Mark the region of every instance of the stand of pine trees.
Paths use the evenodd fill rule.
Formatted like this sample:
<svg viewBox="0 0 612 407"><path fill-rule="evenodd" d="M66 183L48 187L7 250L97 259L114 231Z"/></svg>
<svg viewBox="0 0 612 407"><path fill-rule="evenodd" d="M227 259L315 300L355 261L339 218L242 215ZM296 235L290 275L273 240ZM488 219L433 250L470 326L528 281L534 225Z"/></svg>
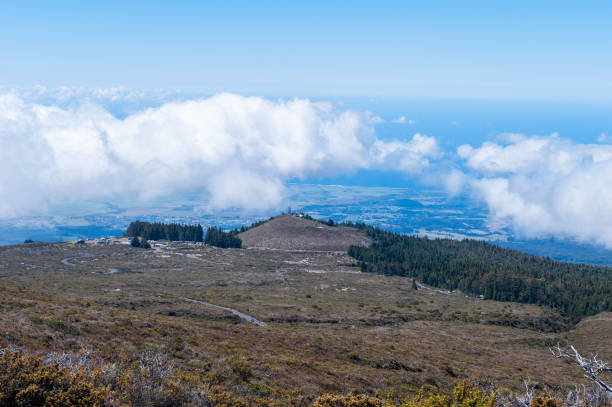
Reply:
<svg viewBox="0 0 612 407"><path fill-rule="evenodd" d="M133 221L128 227L126 233L127 237L140 237L146 240L158 240L181 241L203 242L203 229L201 225L189 225L175 224L153 223L138 221Z"/></svg>
<svg viewBox="0 0 612 407"><path fill-rule="evenodd" d="M225 232L219 228L214 227L207 229L206 235L204 241L206 244L222 248L242 248L242 243L241 239L237 237L238 231L234 230L227 232Z"/></svg>
<svg viewBox="0 0 612 407"><path fill-rule="evenodd" d="M361 271L412 277L425 284L452 290L457 289L472 295L482 295L487 299L544 305L557 309L575 322L584 316L593 315L603 311L612 311L612 268L560 262L499 247L482 241L472 240L431 239L391 233L374 227L357 224L374 241L370 247L351 246L348 251L349 255L360 261Z"/></svg>
<svg viewBox="0 0 612 407"><path fill-rule="evenodd" d="M132 240L132 242L145 242L148 240L190 241L197 242L203 242L210 245L225 248L242 248L242 242L238 236L239 230L234 230L225 232L219 228L213 227L208 229L204 238L203 229L201 225L191 226L189 225L175 224L153 223L138 221L134 221L127 227L126 236L136 238L136 241Z"/></svg>

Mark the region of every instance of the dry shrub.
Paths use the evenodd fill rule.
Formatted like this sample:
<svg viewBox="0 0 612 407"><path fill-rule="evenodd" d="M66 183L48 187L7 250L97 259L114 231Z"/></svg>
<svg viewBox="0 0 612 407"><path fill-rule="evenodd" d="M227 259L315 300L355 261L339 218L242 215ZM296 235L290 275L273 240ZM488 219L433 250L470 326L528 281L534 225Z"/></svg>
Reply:
<svg viewBox="0 0 612 407"><path fill-rule="evenodd" d="M389 399L385 400L375 397L363 395L351 394L345 396L339 395L325 395L320 397L314 402L313 407L494 407L496 398L494 394L490 394L469 383L462 383L455 386L452 397L444 394L428 391L421 389L417 395L411 400L406 400L398 405Z"/></svg>
<svg viewBox="0 0 612 407"><path fill-rule="evenodd" d="M60 366L56 363L46 364L39 358L29 356L20 351L5 351L0 356L0 405L8 407L19 406L33 406L56 407L85 406L100 407L110 405L106 397L108 393L106 388L96 386L92 383L84 370L80 369L74 372L68 368Z"/></svg>
<svg viewBox="0 0 612 407"><path fill-rule="evenodd" d="M564 405L562 401L553 397L545 396L540 396L542 397L537 397L532 400L530 406L531 407L561 407Z"/></svg>
<svg viewBox="0 0 612 407"><path fill-rule="evenodd" d="M209 398L198 389L199 377L183 370L175 369L170 361L164 356L158 353L149 351L144 353L138 360L130 364L120 365L106 365L96 372L96 380L100 381L110 389L114 405L134 407L199 406L207 406L211 405Z"/></svg>
<svg viewBox="0 0 612 407"><path fill-rule="evenodd" d="M464 383L457 384L454 388L452 397L440 393L426 392L422 389L413 400L407 401L401 404L401 407L491 407L495 405L496 394L489 394L470 383Z"/></svg>
<svg viewBox="0 0 612 407"><path fill-rule="evenodd" d="M237 382L248 382L253 376L253 372L250 365L245 359L236 357L229 360L229 365L234 376Z"/></svg>
<svg viewBox="0 0 612 407"><path fill-rule="evenodd" d="M29 406L58 407L84 406L97 407L135 407L208 406L213 405L206 395L198 389L199 377L183 370L174 369L164 356L148 351L136 362L129 364L98 364L93 366L83 357L65 354L51 354L46 360L26 354L21 351L0 350L0 406L6 407Z"/></svg>
<svg viewBox="0 0 612 407"><path fill-rule="evenodd" d="M312 405L314 407L384 407L385 403L381 399L361 394L357 395L353 394L347 395L335 395L327 394L316 399Z"/></svg>

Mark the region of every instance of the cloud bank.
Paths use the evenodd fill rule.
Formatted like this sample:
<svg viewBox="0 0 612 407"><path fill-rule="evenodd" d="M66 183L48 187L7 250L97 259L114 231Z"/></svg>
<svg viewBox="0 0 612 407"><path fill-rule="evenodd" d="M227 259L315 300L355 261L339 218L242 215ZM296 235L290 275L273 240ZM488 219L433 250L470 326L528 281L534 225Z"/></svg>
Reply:
<svg viewBox="0 0 612 407"><path fill-rule="evenodd" d="M375 136L368 114L339 108L329 103L315 103L308 100L270 101L262 98L223 94L204 99L168 103L134 113L120 119L98 104L86 102L66 106L33 102L15 92L6 92L0 96L0 214L4 218L43 213L50 204L125 196L143 199L186 191L207 190L210 194L212 207L238 207L252 209L267 209L281 204L286 179L320 177L353 172L360 169L379 168L418 172L439 153L435 139L419 134L406 141L382 141Z"/></svg>
<svg viewBox="0 0 612 407"><path fill-rule="evenodd" d="M488 205L491 220L510 223L519 235L530 237L559 236L612 246L612 152L608 134L602 134L595 144L580 144L556 135L543 137L508 134L477 147L463 144L454 155L442 152L434 138L419 134L403 139L380 139L374 129L382 119L370 112L345 109L338 105L299 99L285 101L225 94L204 98L163 102L164 94L149 98L155 107L139 108L133 113L115 114L108 106L114 102L132 101L137 107L144 95L123 88L95 91L69 88L52 91L41 89L23 90L0 89L0 216L6 219L29 215L48 214L51 205L130 198L145 201L155 197L187 192L209 192L209 209L234 207L252 210L278 209L283 207L286 181L342 175L370 169L418 174L424 182L442 183L452 195L468 190Z"/></svg>
<svg viewBox="0 0 612 407"><path fill-rule="evenodd" d="M487 142L477 148L467 145L459 147L457 152L467 171L459 176L454 173L454 183L461 182L470 187L489 207L491 217L510 221L518 233L529 237L554 236L574 238L583 241L600 243L612 248L612 145L580 144L554 134L547 137L527 137L523 135L503 135L501 142Z"/></svg>

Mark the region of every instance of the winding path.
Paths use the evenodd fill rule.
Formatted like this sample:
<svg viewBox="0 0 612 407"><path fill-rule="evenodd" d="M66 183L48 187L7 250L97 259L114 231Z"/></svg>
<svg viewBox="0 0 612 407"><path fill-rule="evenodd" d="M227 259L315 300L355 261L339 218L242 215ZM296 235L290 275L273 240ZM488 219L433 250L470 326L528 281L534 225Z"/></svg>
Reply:
<svg viewBox="0 0 612 407"><path fill-rule="evenodd" d="M72 266L78 266L77 264L71 263L71 260L73 260L81 258L87 258L100 257L95 255L96 254L86 253L88 254L73 257L65 258L61 260L61 263L65 265Z"/></svg>
<svg viewBox="0 0 612 407"><path fill-rule="evenodd" d="M127 254L124 252L112 252L114 253L106 254L97 254L89 253L82 255L73 257L65 258L61 260L61 263L68 266L78 266L78 264L75 264L70 261L82 258L87 258L108 257L109 257L117 255Z"/></svg>
<svg viewBox="0 0 612 407"><path fill-rule="evenodd" d="M187 301L204 305L231 312L239 317L259 326L265 327L267 324L263 322L258 320L251 316L234 309L221 306L202 301L197 300L183 297L184 300Z"/></svg>
<svg viewBox="0 0 612 407"><path fill-rule="evenodd" d="M74 258L65 258L61 260L61 263L65 265L73 266L77 266L75 264L71 263L70 264L70 260L76 259Z"/></svg>

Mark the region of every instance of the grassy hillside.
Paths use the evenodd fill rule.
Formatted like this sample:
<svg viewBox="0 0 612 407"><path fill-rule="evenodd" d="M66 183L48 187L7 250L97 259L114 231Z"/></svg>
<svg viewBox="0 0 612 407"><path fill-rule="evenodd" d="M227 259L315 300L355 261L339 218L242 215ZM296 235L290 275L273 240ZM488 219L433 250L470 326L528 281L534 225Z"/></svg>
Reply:
<svg viewBox="0 0 612 407"><path fill-rule="evenodd" d="M381 245L377 236L348 226L330 226L310 220L283 215L241 233L253 242L265 242L257 250L220 248L188 242L153 242L150 251L131 247L127 238L110 244L34 243L0 247L0 348L22 349L0 355L0 368L10 382L11 369L21 365L40 369L44 360L59 360L64 366L83 362L82 371L73 381L96 398L99 390L125 401L122 405L190 405L186 400L201 400L192 405L308 405L325 393L346 394L352 390L383 398L389 395L396 401L416 394L423 385L445 392L464 379L495 383L498 388L521 390L523 379L529 378L552 388L573 388L574 383L586 383L579 369L550 355L550 344L575 344L583 353L596 352L604 359L612 360L612 313L604 312L573 325L568 317L547 306L488 300L419 283L409 277L362 272L355 260L339 249L357 243ZM74 389L51 369L42 369L58 381L56 388L69 395ZM326 396L320 400L337 400Z"/></svg>
<svg viewBox="0 0 612 407"><path fill-rule="evenodd" d="M586 323L569 332L560 332L568 325L556 312L534 305L486 301L429 287L413 290L411 278L362 273L349 256L339 252L291 252L275 250L224 249L185 243L153 244L153 250L143 250L120 244L104 245L37 244L0 247L0 347L14 345L44 356L49 352L79 354L86 350L101 363L128 363L127 368L151 351L161 354L180 372L194 376L190 386L206 390L220 399L226 391L232 398L260 400L250 405L299 405L324 393L346 393L353 389L372 394L414 395L423 384L447 390L462 379L485 377L502 387L519 389L526 376L552 386L565 386L584 381L578 369L550 356L547 344L571 341L585 352L599 351L601 357L611 358L611 325L597 323L597 340L592 339L593 327ZM238 310L268 324L264 328L224 310L186 301L186 297Z"/></svg>
<svg viewBox="0 0 612 407"><path fill-rule="evenodd" d="M285 250L341 251L346 252L351 245L361 245L366 246L370 244L370 239L361 231L355 228L343 226L332 226L313 220L290 215L281 215L237 235L242 241L244 246L250 248L261 248Z"/></svg>

